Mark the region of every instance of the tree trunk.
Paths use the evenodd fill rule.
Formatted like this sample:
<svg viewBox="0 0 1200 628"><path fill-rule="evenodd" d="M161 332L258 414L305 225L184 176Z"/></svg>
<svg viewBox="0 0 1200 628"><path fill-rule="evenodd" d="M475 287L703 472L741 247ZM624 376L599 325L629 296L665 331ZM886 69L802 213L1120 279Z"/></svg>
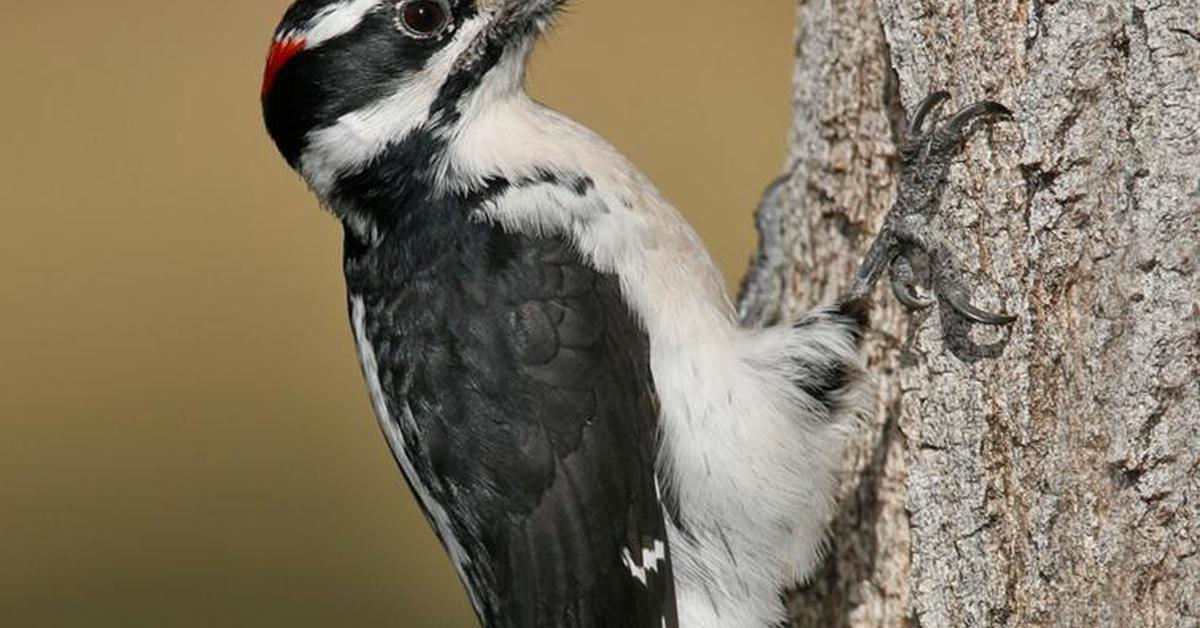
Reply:
<svg viewBox="0 0 1200 628"><path fill-rule="evenodd" d="M797 626L1200 626L1200 81L1200 4L1193 0L800 0L791 174L758 214L763 244L744 286L741 311L749 323L791 316L836 297L848 281L894 195L898 134L905 112L935 88L951 91L956 107L987 97L1011 106L1017 119L974 134L952 169L942 206L943 223L977 305L1020 315L1018 323L1000 330L967 326L941 306L911 316L880 289L868 346L879 397L878 410L848 451L827 565L792 600Z"/></svg>

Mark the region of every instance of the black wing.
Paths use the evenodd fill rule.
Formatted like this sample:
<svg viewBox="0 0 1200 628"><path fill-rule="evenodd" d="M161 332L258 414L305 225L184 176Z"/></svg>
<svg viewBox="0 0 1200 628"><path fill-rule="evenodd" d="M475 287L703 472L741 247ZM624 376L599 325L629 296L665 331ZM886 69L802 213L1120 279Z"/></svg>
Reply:
<svg viewBox="0 0 1200 628"><path fill-rule="evenodd" d="M616 280L591 270L563 240L507 234L494 227L471 224L450 240L429 268L412 269L403 251L347 255L351 295L364 299L367 335L375 351L383 393L417 477L408 480L446 512L445 523L432 516L447 547L461 546L467 558L458 565L486 627L658 627L677 625L673 584L664 518L654 479L657 410L653 395L646 338L622 300Z"/></svg>

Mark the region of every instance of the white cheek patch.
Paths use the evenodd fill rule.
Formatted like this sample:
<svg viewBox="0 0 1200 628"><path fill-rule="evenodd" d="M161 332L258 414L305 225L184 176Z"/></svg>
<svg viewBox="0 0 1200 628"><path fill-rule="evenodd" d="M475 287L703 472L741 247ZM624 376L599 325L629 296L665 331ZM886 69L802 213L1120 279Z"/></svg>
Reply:
<svg viewBox="0 0 1200 628"><path fill-rule="evenodd" d="M487 15L480 15L463 23L452 41L430 58L426 67L400 82L392 94L361 109L345 114L332 125L308 133L306 147L300 159L300 170L316 193L327 196L339 176L357 170L379 155L390 145L398 142L427 123L432 106L460 56L487 25ZM357 0L347 5L371 4Z"/></svg>

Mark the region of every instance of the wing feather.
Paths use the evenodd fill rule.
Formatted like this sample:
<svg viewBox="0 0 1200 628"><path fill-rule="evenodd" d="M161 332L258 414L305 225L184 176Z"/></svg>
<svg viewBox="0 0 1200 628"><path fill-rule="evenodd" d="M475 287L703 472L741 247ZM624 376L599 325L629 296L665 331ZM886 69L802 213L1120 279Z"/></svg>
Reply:
<svg viewBox="0 0 1200 628"><path fill-rule="evenodd" d="M506 233L494 227L470 226L432 268L412 273L368 296L368 336L378 356L378 368L387 404L411 408L412 422L400 443L416 470L409 483L423 487L448 514L449 523L438 530L444 542L464 547L471 564L459 566L488 628L658 628L676 625L673 580L668 553L647 568L642 559L668 543L664 515L655 487L654 465L657 413L649 367L647 340L622 300L616 280L592 270L564 240Z"/></svg>

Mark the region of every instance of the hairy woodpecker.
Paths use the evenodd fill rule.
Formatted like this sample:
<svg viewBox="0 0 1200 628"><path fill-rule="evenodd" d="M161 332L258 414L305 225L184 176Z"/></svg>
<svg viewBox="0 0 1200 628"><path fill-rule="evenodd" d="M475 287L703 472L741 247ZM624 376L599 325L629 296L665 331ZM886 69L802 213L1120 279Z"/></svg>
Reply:
<svg viewBox="0 0 1200 628"><path fill-rule="evenodd" d="M740 327L713 262L692 229L639 171L596 134L527 97L523 87L526 59L538 36L548 28L564 0L297 0L286 13L271 46L262 92L266 125L280 152L345 227L344 265L351 322L373 407L391 450L464 581L477 614L486 627L617 627L756 628L785 620L781 592L814 569L831 509L833 473L854 415L867 404L859 349L870 288L889 266L897 296L914 308L931 302L915 290L910 255L924 249L937 262L937 242L921 230L923 217L936 207L939 185L965 125L977 115L1007 113L996 103L979 103L927 133L923 119L945 96L937 93L917 114L902 176L902 195L845 299L794 322L761 329ZM1010 319L973 309L951 285L952 272L933 273L934 287L971 319L996 325Z"/></svg>

